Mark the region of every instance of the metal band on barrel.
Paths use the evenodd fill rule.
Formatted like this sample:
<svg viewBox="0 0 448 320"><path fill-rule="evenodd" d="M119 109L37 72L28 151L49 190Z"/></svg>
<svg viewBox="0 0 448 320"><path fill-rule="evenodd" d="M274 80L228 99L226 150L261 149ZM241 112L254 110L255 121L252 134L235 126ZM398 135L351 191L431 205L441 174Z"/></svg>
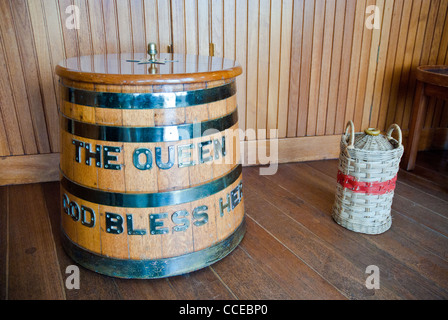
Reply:
<svg viewBox="0 0 448 320"><path fill-rule="evenodd" d="M125 93L103 92L92 91L69 87L62 85L63 89L63 100L80 105L100 108L123 109L159 109L187 107L215 102L226 99L236 94L236 83L233 81L229 83L221 86L206 89L202 89L189 91L177 92L143 93Z"/></svg>
<svg viewBox="0 0 448 320"><path fill-rule="evenodd" d="M171 206L191 202L208 197L221 191L232 185L236 181L240 178L242 171L242 165L237 165L234 169L224 176L205 184L189 188L159 193L120 193L103 191L82 186L70 180L63 175L61 180L61 184L67 192L77 197L90 202L113 207L138 208L149 208Z"/></svg>
<svg viewBox="0 0 448 320"><path fill-rule="evenodd" d="M89 251L72 242L64 232L62 235L62 245L71 258L78 263L90 269L102 274L122 278L152 279L185 274L197 270L210 265L222 259L235 249L241 241L246 231L246 223L244 218L239 227L227 238L207 248L181 256L151 260L129 260L112 258L100 255Z"/></svg>
<svg viewBox="0 0 448 320"><path fill-rule="evenodd" d="M61 115L62 127L65 131L76 136L96 140L118 142L132 142L139 143L162 142L172 142L202 137L226 130L234 126L238 121L238 113L236 108L235 111L223 117L198 123L175 125L177 126L143 127L133 127L105 126L82 122L71 119Z"/></svg>

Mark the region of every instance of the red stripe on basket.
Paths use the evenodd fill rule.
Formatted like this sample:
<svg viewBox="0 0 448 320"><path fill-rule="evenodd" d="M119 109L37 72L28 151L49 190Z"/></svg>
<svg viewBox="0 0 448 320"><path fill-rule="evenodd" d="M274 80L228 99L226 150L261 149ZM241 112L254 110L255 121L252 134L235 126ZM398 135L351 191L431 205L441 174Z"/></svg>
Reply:
<svg viewBox="0 0 448 320"><path fill-rule="evenodd" d="M369 194L380 195L385 194L389 192L394 191L396 184L397 176L390 180L383 182L365 182L357 181L355 177L348 175L343 174L341 171L338 171L337 181L341 186L350 190L356 193L365 193Z"/></svg>

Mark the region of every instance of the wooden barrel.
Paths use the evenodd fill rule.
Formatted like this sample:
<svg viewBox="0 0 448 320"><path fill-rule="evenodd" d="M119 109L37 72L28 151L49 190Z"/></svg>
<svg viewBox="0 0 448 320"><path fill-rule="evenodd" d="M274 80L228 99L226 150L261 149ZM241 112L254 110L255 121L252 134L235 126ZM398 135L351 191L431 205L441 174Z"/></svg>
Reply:
<svg viewBox="0 0 448 320"><path fill-rule="evenodd" d="M235 61L216 57L174 54L161 54L157 57L159 64L135 62L148 59L146 54L109 54L105 55L76 57L65 60L56 67L56 73L60 77L61 167L61 219L63 244L66 251L76 262L99 273L125 278L159 278L187 273L208 266L229 254L242 240L245 230L236 97L236 77L243 71Z"/></svg>

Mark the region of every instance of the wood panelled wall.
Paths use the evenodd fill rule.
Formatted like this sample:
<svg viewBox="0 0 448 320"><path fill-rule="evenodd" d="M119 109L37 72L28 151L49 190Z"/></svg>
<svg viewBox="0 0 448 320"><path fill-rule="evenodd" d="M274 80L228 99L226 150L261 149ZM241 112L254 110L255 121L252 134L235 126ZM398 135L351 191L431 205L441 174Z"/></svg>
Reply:
<svg viewBox="0 0 448 320"><path fill-rule="evenodd" d="M122 52L144 52L148 42L157 42L160 52L166 52L172 43L173 51L209 55L209 43L214 43L215 55L239 60L245 72L238 80L238 101L240 113L240 127L244 129L276 129L283 161L335 156L338 145L326 154L317 154L308 158L289 156L284 153L293 152L296 145L303 149L310 140L301 137L324 137L312 140L314 144L337 141L335 136L342 133L348 120L353 120L358 131L368 126L383 129L396 122L406 131L409 122L415 87L415 67L422 64L448 64L448 0L0 0L0 155L5 163L14 163L19 158L9 159L5 157L14 156L54 154L59 152L57 77L53 73L58 61L72 56ZM427 113L425 127L430 128L446 128L448 124L448 109L445 102L432 100ZM370 14L365 12L369 5L377 5L380 15L380 29L369 29L364 25ZM72 13L68 8L73 5L79 7L80 29L69 29L66 24ZM246 140L266 138L265 130L260 130L256 136L247 135Z"/></svg>

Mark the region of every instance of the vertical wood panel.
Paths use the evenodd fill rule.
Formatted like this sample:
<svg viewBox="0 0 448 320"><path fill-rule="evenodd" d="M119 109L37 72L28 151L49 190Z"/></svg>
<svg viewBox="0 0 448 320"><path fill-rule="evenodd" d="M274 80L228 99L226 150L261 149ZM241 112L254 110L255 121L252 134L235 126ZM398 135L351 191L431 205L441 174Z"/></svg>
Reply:
<svg viewBox="0 0 448 320"><path fill-rule="evenodd" d="M247 59L247 67L246 71L247 75L247 91L246 114L246 129L256 130L257 117L258 73L258 36L259 38L258 29L259 4L258 0L248 0L248 30ZM256 138L254 137L248 137L248 141Z"/></svg>
<svg viewBox="0 0 448 320"><path fill-rule="evenodd" d="M59 13L59 6L57 0L40 0L44 18L47 41L49 47L50 63L49 67L53 77L53 85L56 96L56 102L57 106L52 107L57 109L52 112L59 110L58 106L60 97L59 82L59 78L54 73L56 65L65 58L65 51L61 20ZM50 131L50 135L59 135L59 130L55 133ZM59 152L61 147L56 150L51 150L54 152Z"/></svg>
<svg viewBox="0 0 448 320"><path fill-rule="evenodd" d="M289 88L289 100L287 126L287 137L295 137L297 130L298 110L300 82L302 49L302 38L304 6L304 0L294 0L292 35L291 54L291 68Z"/></svg>
<svg viewBox="0 0 448 320"><path fill-rule="evenodd" d="M119 45L118 25L117 20L116 9L116 5L114 0L102 0L103 8L104 21L106 53L116 53L120 52Z"/></svg>
<svg viewBox="0 0 448 320"><path fill-rule="evenodd" d="M447 63L448 53L448 34L447 36L448 30L448 11L445 16L445 19L444 28L442 32L442 37L440 42L439 51L436 64L445 64ZM445 4L443 9L447 10L447 5Z"/></svg>
<svg viewBox="0 0 448 320"><path fill-rule="evenodd" d="M393 91L393 83L395 78L397 50L398 50L399 46L400 26L402 22L403 4L404 0L396 0L395 3L390 36L389 43L389 49L387 55L386 73L384 82L383 83L383 92L381 97L381 101L379 117L378 122L378 127L383 128L386 126L386 120L390 118L390 116L392 107L389 107L390 104L391 94Z"/></svg>
<svg viewBox="0 0 448 320"><path fill-rule="evenodd" d="M84 55L89 55L93 54L93 42L92 37L93 39L94 34L92 34L92 29L90 23L90 19L89 8L86 1L78 0L73 0L74 5L79 8L79 19L80 27L77 31L78 46L79 50L79 55L83 56ZM87 69L91 66L81 66Z"/></svg>
<svg viewBox="0 0 448 320"><path fill-rule="evenodd" d="M326 121L328 108L329 86L333 46L333 40L335 28L335 9L336 1L328 0L326 2L324 34L323 39L322 56L321 77L320 81L316 128L316 135L324 135L326 126ZM340 27L336 27L336 29L340 29Z"/></svg>
<svg viewBox="0 0 448 320"><path fill-rule="evenodd" d="M11 101L7 104L1 106L5 109L3 114L16 112L20 130L19 138L21 137L25 154L37 154L38 150L34 133L33 128L31 105L27 96L25 81L25 71L22 66L20 53L18 43L19 42L16 38L14 22L9 1L1 1L0 6L2 21L0 25L2 35L5 64L6 68L2 69L3 74L2 79L8 79L5 84L10 87L12 95Z"/></svg>
<svg viewBox="0 0 448 320"><path fill-rule="evenodd" d="M399 32L397 48L394 59L393 72L392 78L391 89L388 106L388 110L386 120L386 125L395 122L395 115L398 98L399 91L400 79L403 67L403 59L404 59L407 36L412 6L413 3L410 1L404 1L403 9L402 10L401 23L399 28L400 32Z"/></svg>
<svg viewBox="0 0 448 320"><path fill-rule="evenodd" d="M310 0L305 0L304 7L304 14L302 38L302 49L300 83L298 113L297 132L297 136L306 136L306 129L308 114L310 83L310 77L311 73L313 37L314 13L314 1Z"/></svg>
<svg viewBox="0 0 448 320"><path fill-rule="evenodd" d="M173 29L172 31L173 37L172 41L174 48L174 53L186 53L186 28L184 16L185 16L185 9L183 0L175 0L171 1L172 11L172 22L171 24Z"/></svg>
<svg viewBox="0 0 448 320"><path fill-rule="evenodd" d="M146 32L146 24L144 10L144 0L131 0L130 4L131 14L132 35L133 41L133 48L134 52L147 52L147 40L145 32Z"/></svg>
<svg viewBox="0 0 448 320"><path fill-rule="evenodd" d="M170 0L157 0L158 20L158 30L159 34L160 52L167 52L167 47L172 43L171 34L172 33L171 26Z"/></svg>
<svg viewBox="0 0 448 320"><path fill-rule="evenodd" d="M341 74L342 54L344 34L345 25L346 5L346 0L337 0L336 2L334 27L333 44L330 68L331 68L330 72L329 87L328 98L327 113L325 127L325 134L334 134L337 108L338 87L344 84L340 82ZM318 132L322 133L321 128ZM347 11L349 14L349 10L347 7Z"/></svg>
<svg viewBox="0 0 448 320"><path fill-rule="evenodd" d="M27 1L28 5L34 37L34 45L37 57L37 63L39 78L39 83L41 83L41 90L42 94L45 120L48 131L48 136L52 152L59 152L59 126L57 100L56 91L54 85L54 73L52 68L51 57L49 50L50 46L47 40L47 33L41 3L40 1Z"/></svg>
<svg viewBox="0 0 448 320"><path fill-rule="evenodd" d="M448 29L448 12L445 20L444 27L442 33L442 38L440 42L439 51L437 59L437 64L443 64L448 65L448 35L447 37ZM446 127L447 120L443 118L445 113L446 116L446 112L443 111L446 110L446 102L441 101L437 99L437 103L435 109L433 122L431 127ZM445 110L444 108L445 105Z"/></svg>
<svg viewBox="0 0 448 320"><path fill-rule="evenodd" d="M247 73L247 59L249 58L247 54L248 50L247 46L248 42L248 24L245 22L248 21L248 1L236 1L235 16L236 27L235 30L235 58L240 64L243 70L243 74L237 78L237 85L238 91L237 98L237 102L239 114L239 127L242 131L246 129L246 110L247 88L247 82L248 78ZM243 140L245 136L241 135L239 139Z"/></svg>
<svg viewBox="0 0 448 320"><path fill-rule="evenodd" d="M270 41L270 0L260 0L259 15L259 26L258 49L258 85L257 108L257 137L260 141L266 139L267 114L269 82L269 77Z"/></svg>
<svg viewBox="0 0 448 320"><path fill-rule="evenodd" d="M353 43L352 48L350 63L350 68L347 98L345 116L345 124L350 120L355 121L356 101L356 94L358 91L358 77L360 69L360 59L362 51L363 34L364 26L364 14L366 6L366 0L362 0L360 1L356 1L356 9L354 25Z"/></svg>
<svg viewBox="0 0 448 320"><path fill-rule="evenodd" d="M5 131L5 135L3 138L3 145L6 141L8 148L8 153L4 149L5 155L11 154L12 155L20 155L24 154L24 148L18 119L18 115L14 104L14 100L8 71L8 61L7 63L4 47L3 35L0 32L0 111L3 121L2 126Z"/></svg>
<svg viewBox="0 0 448 320"><path fill-rule="evenodd" d="M236 35L236 13L235 0L223 0L223 38L224 36L223 43L223 57L233 60L235 60Z"/></svg>
<svg viewBox="0 0 448 320"><path fill-rule="evenodd" d="M357 2L356 0L348 0L346 7L346 14L344 22L344 32L340 74L339 78L338 93L335 124L335 134L339 134L342 133L347 122L346 117L348 91L351 62L352 45L354 34L354 25Z"/></svg>
<svg viewBox="0 0 448 320"><path fill-rule="evenodd" d="M407 39L405 47L402 72L400 81L399 92L397 104L395 115L394 122L402 124L403 117L405 106L405 102L406 94L407 90L409 83L409 79L411 71L411 67L413 51L415 45L417 33L418 23L422 1L417 0L413 2L409 25L409 29L405 31L407 31Z"/></svg>
<svg viewBox="0 0 448 320"><path fill-rule="evenodd" d="M129 0L124 0L120 1L116 1L117 26L120 49L120 52L125 53L133 53L133 40L132 35L131 24L130 5Z"/></svg>
<svg viewBox="0 0 448 320"><path fill-rule="evenodd" d="M185 39L186 47L185 52L189 54L199 54L199 40L198 17L198 2L194 0L185 0Z"/></svg>
<svg viewBox="0 0 448 320"><path fill-rule="evenodd" d="M373 104L373 98L375 86L375 80L381 77L380 53L380 43L381 33L387 33L389 20L384 13L384 0L378 0L376 3L378 10L381 14L380 30L376 29L372 30L372 35L369 62L367 72L367 76L364 102L360 130L368 127L371 119L372 112L375 107ZM384 57L384 52L387 52L387 44L384 42L382 48ZM384 62L382 57L381 62Z"/></svg>
<svg viewBox="0 0 448 320"><path fill-rule="evenodd" d="M34 131L37 147L39 153L51 153L48 130L45 120L45 111L41 94L42 88L42 81L39 81L39 73L37 65L36 51L34 43L34 35L32 30L27 2L12 2L10 1L16 33L16 39L19 47L19 51L25 83ZM48 115L50 119L51 121L51 115Z"/></svg>
<svg viewBox="0 0 448 320"><path fill-rule="evenodd" d="M157 0L145 0L143 3L144 9L143 7L144 12L145 30L146 42L143 44L150 43L156 43L160 51L161 48L159 40L158 21Z"/></svg>
<svg viewBox="0 0 448 320"><path fill-rule="evenodd" d="M65 57L68 58L73 57L79 55L77 34L77 30L73 28L67 28L67 21L72 22L71 17L74 12L69 10L66 14L66 10L71 8L68 8L74 4L71 0L59 0L58 4L59 6L59 13L61 21L63 37L64 44L65 50Z"/></svg>
<svg viewBox="0 0 448 320"><path fill-rule="evenodd" d="M293 0L284 0L282 3L282 17L281 36L280 59L280 66L278 102L277 128L278 130L278 138L285 138L287 134L288 115L289 103L289 91L290 87L289 83L290 79L291 63L291 48L293 12Z"/></svg>
<svg viewBox="0 0 448 320"><path fill-rule="evenodd" d="M317 114L319 107L319 90L322 67L322 57L324 32L326 3L325 0L316 0L315 2L313 35L312 44L311 72L308 104L306 136L312 136L316 135Z"/></svg>
<svg viewBox="0 0 448 320"><path fill-rule="evenodd" d="M40 0L42 11L44 18L50 51L52 59L52 66L55 67L61 60L65 58L64 45L63 33L62 26L62 22L59 9L59 5L58 0Z"/></svg>
<svg viewBox="0 0 448 320"><path fill-rule="evenodd" d="M363 31L360 57L358 78L357 81L357 88L355 102L355 108L354 112L353 121L355 125L355 129L359 131L363 130L362 123L362 119L365 107L364 103L366 95L368 89L367 85L367 81L369 74L369 65L370 61L374 58L378 51L374 51L374 55L372 59L371 45L372 47L372 39L374 31L370 29L365 27L366 16L364 13L362 21L362 33ZM375 0L367 0L365 8L363 11L365 13L367 8L371 5L375 5Z"/></svg>
<svg viewBox="0 0 448 320"><path fill-rule="evenodd" d="M5 128L4 123L3 117L1 111L0 114L0 156L9 156L10 154L10 152L8 144L7 136Z"/></svg>
<svg viewBox="0 0 448 320"><path fill-rule="evenodd" d="M279 79L281 43L282 8L282 1L271 1L270 6L271 7L270 18L270 41L269 46L266 50L269 48L269 69L267 111L267 137L272 138L276 138L270 135L270 129L278 129L278 112L279 104L278 106L279 92Z"/></svg>
<svg viewBox="0 0 448 320"><path fill-rule="evenodd" d="M224 53L224 33L223 20L224 16L223 9L223 0L211 0L211 25L212 23L211 30L211 41L215 46L215 56L223 57Z"/></svg>
<svg viewBox="0 0 448 320"><path fill-rule="evenodd" d="M423 48L424 38L428 22L430 21L428 19L431 2L429 1L423 1L420 12L419 20L418 20L416 37L413 54L410 64L410 73L408 82L408 86L404 108L403 119L400 121L402 129L407 130L414 98L416 85L415 72L416 68L421 64L421 59L423 51L419 48Z"/></svg>
<svg viewBox="0 0 448 320"><path fill-rule="evenodd" d="M374 126L383 128L385 124L380 125L379 121L381 106L381 98L384 90L383 83L387 82L387 76L386 71L388 60L389 45L392 46L396 45L396 40L391 33L393 33L393 18L396 17L394 10L394 4L399 1L393 0L395 1L385 1L384 14L382 25L381 37L379 46L378 59L378 68L377 75L375 80L372 104L372 111L370 117L370 123ZM396 21L399 21L398 17Z"/></svg>
<svg viewBox="0 0 448 320"><path fill-rule="evenodd" d="M102 3L102 1L89 1L87 6L89 13L89 18L91 26L92 42L92 48L94 54L102 54L106 52L106 44L104 22Z"/></svg>
<svg viewBox="0 0 448 320"><path fill-rule="evenodd" d="M435 61L437 57L434 58L434 52L438 51L440 44L443 27L443 22L445 19L447 8L445 7L448 1L436 1L431 3L431 11L435 11L434 16L431 14L430 20L428 21L428 25L425 38L425 42L422 55L422 62L420 63L427 64L436 63ZM433 118L436 100L431 98L428 103L427 110L425 117L424 127L431 127Z"/></svg>
<svg viewBox="0 0 448 320"><path fill-rule="evenodd" d="M197 24L198 32L198 45L199 55L207 56L209 53L209 44L211 41L210 36L210 27L209 4L209 0L197 0L197 6L198 14L197 12L198 26Z"/></svg>

